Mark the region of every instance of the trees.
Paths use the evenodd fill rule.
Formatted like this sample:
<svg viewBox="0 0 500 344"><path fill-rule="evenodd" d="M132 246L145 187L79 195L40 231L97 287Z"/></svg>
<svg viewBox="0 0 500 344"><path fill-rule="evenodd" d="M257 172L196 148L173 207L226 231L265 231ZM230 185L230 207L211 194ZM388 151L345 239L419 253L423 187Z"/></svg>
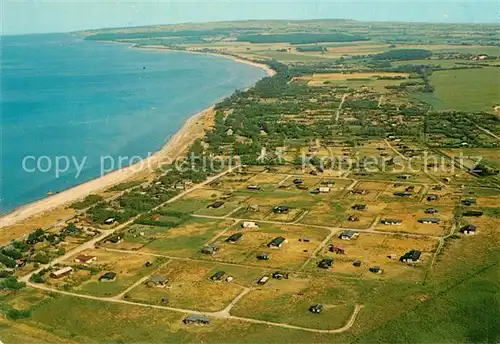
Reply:
<svg viewBox="0 0 500 344"><path fill-rule="evenodd" d="M374 60L410 60L425 59L433 55L430 50L422 49L395 49L397 50L392 50L374 55L372 58Z"/></svg>

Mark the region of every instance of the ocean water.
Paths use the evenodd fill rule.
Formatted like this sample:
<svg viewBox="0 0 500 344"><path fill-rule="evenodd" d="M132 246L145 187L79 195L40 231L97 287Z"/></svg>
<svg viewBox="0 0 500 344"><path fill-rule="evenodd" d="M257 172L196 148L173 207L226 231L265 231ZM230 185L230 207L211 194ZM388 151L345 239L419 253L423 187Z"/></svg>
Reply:
<svg viewBox="0 0 500 344"><path fill-rule="evenodd" d="M162 147L190 116L231 94L234 90L246 88L266 75L262 69L219 57L184 53L135 49L122 44L85 41L68 34L7 36L1 38L1 77L0 122L1 126L0 169L0 212L7 212L21 205L46 197L48 191L61 191L99 176L101 172L101 157L144 157ZM68 170L57 175L55 168L57 157L67 157L70 162ZM60 171L66 168L66 158L59 158ZM77 179L77 164L84 167Z"/></svg>

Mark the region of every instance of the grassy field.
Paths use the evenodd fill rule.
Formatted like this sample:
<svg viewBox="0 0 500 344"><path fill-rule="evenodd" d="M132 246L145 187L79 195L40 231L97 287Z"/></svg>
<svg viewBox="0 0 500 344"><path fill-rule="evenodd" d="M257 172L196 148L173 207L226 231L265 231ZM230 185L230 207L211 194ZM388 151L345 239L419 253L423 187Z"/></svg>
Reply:
<svg viewBox="0 0 500 344"><path fill-rule="evenodd" d="M451 70L434 72L431 77L431 83L435 88L435 92L430 95L424 95L419 98L428 102L435 108L439 110L450 109L464 111L483 111L492 112L494 106L499 105L500 93L500 68L487 67L482 69L460 70Z"/></svg>

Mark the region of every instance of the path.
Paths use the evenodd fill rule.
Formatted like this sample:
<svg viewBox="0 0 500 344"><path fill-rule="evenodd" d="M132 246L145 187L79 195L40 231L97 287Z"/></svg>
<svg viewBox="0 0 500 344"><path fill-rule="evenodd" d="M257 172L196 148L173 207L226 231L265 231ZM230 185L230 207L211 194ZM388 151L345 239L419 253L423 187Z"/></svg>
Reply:
<svg viewBox="0 0 500 344"><path fill-rule="evenodd" d="M335 121L338 122L340 116L340 112L345 101L345 100L349 94L345 93L347 94L343 94L341 101L338 108L336 112L336 116Z"/></svg>
<svg viewBox="0 0 500 344"><path fill-rule="evenodd" d="M244 291L234 299L229 306L222 310L217 312L203 312L195 310L172 307L149 304L140 303L119 299L104 297L98 297L89 295L81 294L59 290L47 287L43 285L27 282L27 285L31 286L31 287L65 295L93 300L123 304L149 308L160 309L183 313L186 314L194 314L223 319L238 320L240 321L266 325L300 330L318 333L340 333L349 330L353 325L359 312L363 307L363 305L355 305L355 308L348 321L343 327L337 329L327 330L323 330L297 326L285 323L279 323L242 317L233 316L228 313L230 309L226 313L225 311L230 307L234 306L250 289Z"/></svg>

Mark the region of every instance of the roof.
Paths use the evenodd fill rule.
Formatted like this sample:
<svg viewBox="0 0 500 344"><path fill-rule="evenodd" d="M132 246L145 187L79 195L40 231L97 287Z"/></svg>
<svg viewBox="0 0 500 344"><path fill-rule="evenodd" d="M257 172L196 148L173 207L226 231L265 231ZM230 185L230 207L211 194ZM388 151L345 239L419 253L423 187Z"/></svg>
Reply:
<svg viewBox="0 0 500 344"><path fill-rule="evenodd" d="M404 255L403 258L408 259L414 260L418 260L419 259L421 255L421 251L413 249L414 250L411 250Z"/></svg>
<svg viewBox="0 0 500 344"><path fill-rule="evenodd" d="M351 230L345 230L347 231L343 231L341 235L343 237L345 236L351 238L357 233Z"/></svg>
<svg viewBox="0 0 500 344"><path fill-rule="evenodd" d="M461 229L464 231L474 231L478 228L474 225L472 224L470 224L465 226Z"/></svg>
<svg viewBox="0 0 500 344"><path fill-rule="evenodd" d="M218 271L213 275L212 274L211 279L217 278L221 278L225 273L224 271Z"/></svg>
<svg viewBox="0 0 500 344"><path fill-rule="evenodd" d="M439 223L440 221L440 219L438 218L422 218L418 220L421 222L426 222Z"/></svg>
<svg viewBox="0 0 500 344"><path fill-rule="evenodd" d="M55 275L58 275L70 272L74 269L73 268L69 266L62 268L52 273Z"/></svg>
<svg viewBox="0 0 500 344"><path fill-rule="evenodd" d="M116 273L112 272L106 272L105 274L100 277L100 279L114 279L116 277Z"/></svg>
<svg viewBox="0 0 500 344"><path fill-rule="evenodd" d="M74 259L81 261L88 261L93 259L97 257L91 255L81 254L83 255L79 255Z"/></svg>
<svg viewBox="0 0 500 344"><path fill-rule="evenodd" d="M216 201L212 203L209 207L217 208L222 206L225 203L222 201Z"/></svg>
<svg viewBox="0 0 500 344"><path fill-rule="evenodd" d="M184 320L184 322L210 322L210 318L200 315L188 315Z"/></svg>
<svg viewBox="0 0 500 344"><path fill-rule="evenodd" d="M241 233L236 233L232 235L227 238L226 241L236 241L242 237L244 235Z"/></svg>
<svg viewBox="0 0 500 344"><path fill-rule="evenodd" d="M362 209L366 208L366 204L357 204L353 205L353 208Z"/></svg>
<svg viewBox="0 0 500 344"><path fill-rule="evenodd" d="M280 236L280 237L275 238L268 244L270 245L279 246L286 240L285 238Z"/></svg>
<svg viewBox="0 0 500 344"><path fill-rule="evenodd" d="M167 281L167 278L164 276L159 275L155 275L151 277L150 281L154 283L163 283Z"/></svg>
<svg viewBox="0 0 500 344"><path fill-rule="evenodd" d="M386 222L395 223L400 223L403 221L400 219L390 218L386 218L381 220L382 223Z"/></svg>

